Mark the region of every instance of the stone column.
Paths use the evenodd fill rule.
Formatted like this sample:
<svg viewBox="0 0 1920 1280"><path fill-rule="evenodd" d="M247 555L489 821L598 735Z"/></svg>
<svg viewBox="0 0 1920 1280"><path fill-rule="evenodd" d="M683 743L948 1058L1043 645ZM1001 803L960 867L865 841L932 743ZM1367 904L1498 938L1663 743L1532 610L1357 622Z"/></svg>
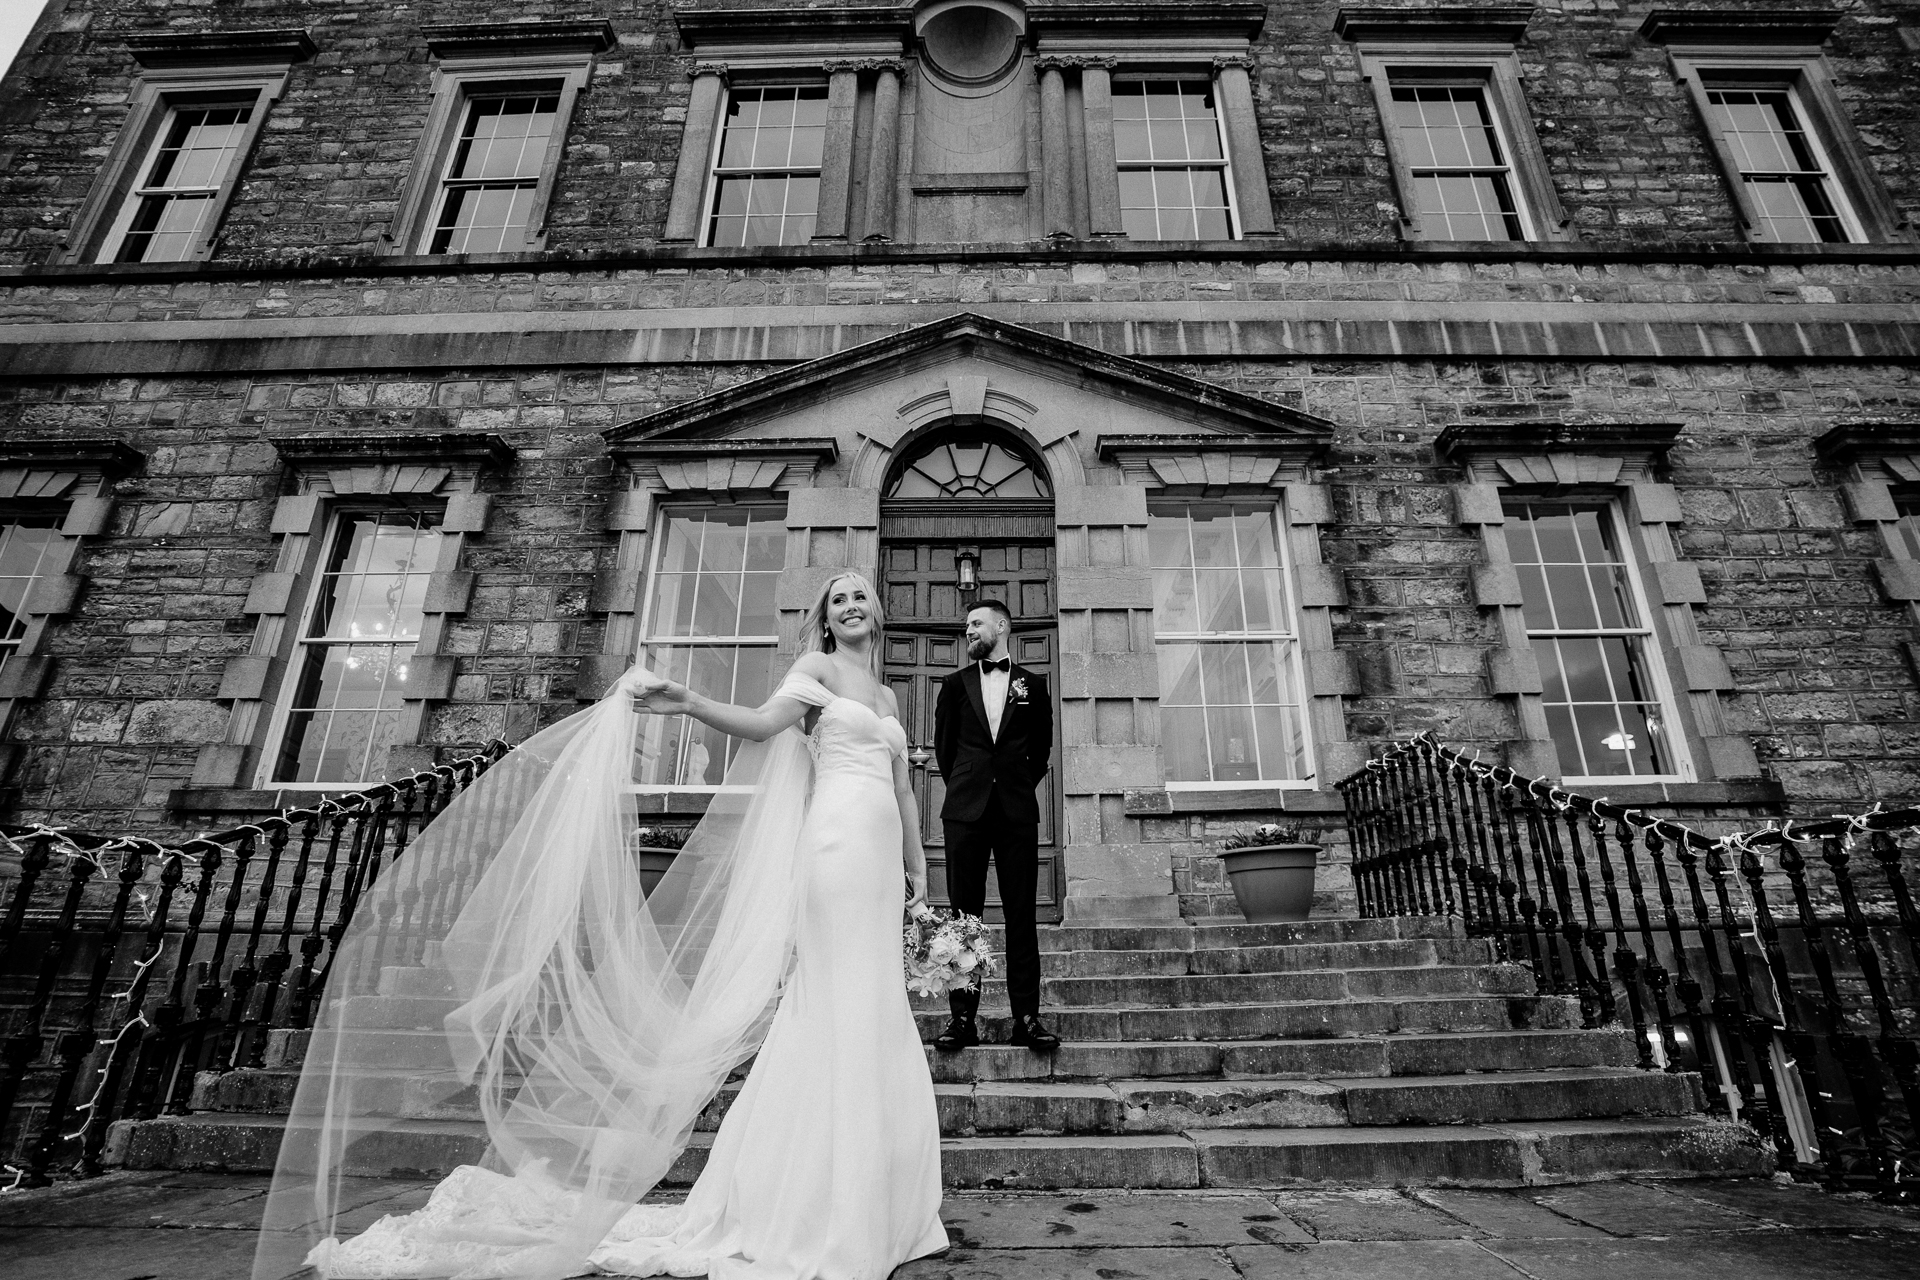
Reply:
<svg viewBox="0 0 1920 1280"><path fill-rule="evenodd" d="M824 64L829 76L829 87L823 160L820 182L818 209L813 237L814 241L845 241L849 234L853 145L858 88L859 63L853 61L835 60Z"/></svg>
<svg viewBox="0 0 1920 1280"><path fill-rule="evenodd" d="M1270 194L1248 72L1253 60L1243 55L1215 58L1217 98L1221 111L1234 180L1235 196L1243 235L1273 234L1275 227Z"/></svg>
<svg viewBox="0 0 1920 1280"><path fill-rule="evenodd" d="M895 236L895 207L899 137L902 64L895 60L879 60L874 63L876 79L867 176L865 209L862 224L863 238L870 241L891 241Z"/></svg>
<svg viewBox="0 0 1920 1280"><path fill-rule="evenodd" d="M1073 238L1070 179L1070 160L1067 136L1068 123L1062 58L1043 58L1038 61L1040 72L1041 110L1043 229L1047 238Z"/></svg>
<svg viewBox="0 0 1920 1280"><path fill-rule="evenodd" d="M1112 59L1088 59L1083 63L1081 78L1083 100L1088 198L1091 232L1094 236L1124 236L1120 204L1112 103L1111 80Z"/></svg>
<svg viewBox="0 0 1920 1280"><path fill-rule="evenodd" d="M693 77L664 236L666 241L691 241L699 239L715 131L719 126L726 89L725 67L722 63L695 63Z"/></svg>

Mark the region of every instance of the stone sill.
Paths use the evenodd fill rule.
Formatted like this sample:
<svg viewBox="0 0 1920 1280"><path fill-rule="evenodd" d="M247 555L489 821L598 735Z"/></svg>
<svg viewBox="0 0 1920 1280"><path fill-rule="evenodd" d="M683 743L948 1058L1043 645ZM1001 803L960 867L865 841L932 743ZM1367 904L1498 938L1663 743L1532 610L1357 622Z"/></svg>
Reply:
<svg viewBox="0 0 1920 1280"><path fill-rule="evenodd" d="M1774 779L1756 778L1690 783L1648 783L1609 787L1604 792L1594 793L1584 788L1576 789L1579 794L1625 806L1638 807L1654 806L1673 810L1706 809L1730 806L1767 806L1784 808L1788 798L1782 786Z"/></svg>
<svg viewBox="0 0 1920 1280"><path fill-rule="evenodd" d="M45 264L0 266L0 281L258 280L334 276L456 275L642 269L721 269L745 266L770 270L848 265L953 263L1055 265L1165 261L1414 262L1624 264L1663 263L1753 266L1815 263L1872 265L1910 264L1920 259L1920 244L1786 245L1717 242L1647 246L1607 246L1563 243L1407 242L1301 242L1258 236L1247 240L1134 242L1114 240L980 244L831 244L742 249L647 243L616 250L453 255L316 255L290 259L250 258L163 264Z"/></svg>
<svg viewBox="0 0 1920 1280"><path fill-rule="evenodd" d="M1344 812L1344 799L1338 792L1287 788L1222 789L1214 790L1173 790L1162 788L1126 790L1123 800L1125 815L1132 817L1175 816L1193 814L1280 810L1292 814L1339 814Z"/></svg>

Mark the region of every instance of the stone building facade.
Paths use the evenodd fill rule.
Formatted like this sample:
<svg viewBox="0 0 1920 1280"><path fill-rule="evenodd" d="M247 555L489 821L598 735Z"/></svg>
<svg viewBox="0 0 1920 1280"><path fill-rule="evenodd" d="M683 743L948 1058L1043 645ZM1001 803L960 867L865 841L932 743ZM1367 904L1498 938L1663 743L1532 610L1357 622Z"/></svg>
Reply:
<svg viewBox="0 0 1920 1280"><path fill-rule="evenodd" d="M0 563L6 818L114 830L203 830L525 735L595 698L636 655L749 699L792 657L801 613L824 580L848 566L873 574L895 619L885 658L916 744L930 741L928 682L952 665L967 580L1014 606L1019 658L1050 673L1062 726L1046 833L1053 910L1073 921L1233 914L1215 850L1223 834L1282 817L1325 841L1327 905L1351 902L1336 782L1383 742L1425 730L1523 769L1708 824L1920 798L1914 610L1920 602L1920 190L1915 7L1668 9L1584 0L1494 6L1282 6L1239 0L973 0L773 7L548 1L515 12L454 0L401 7L53 0L0 93ZM684 824L720 776L727 744L661 730L636 768L638 803Z"/></svg>

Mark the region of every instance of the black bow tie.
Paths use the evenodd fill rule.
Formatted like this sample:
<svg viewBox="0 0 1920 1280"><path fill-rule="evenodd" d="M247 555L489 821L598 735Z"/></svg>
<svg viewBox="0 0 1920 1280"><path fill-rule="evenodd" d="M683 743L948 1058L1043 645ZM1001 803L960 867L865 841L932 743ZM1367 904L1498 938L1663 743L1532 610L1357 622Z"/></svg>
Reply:
<svg viewBox="0 0 1920 1280"><path fill-rule="evenodd" d="M983 660L980 665L983 673L992 671L1009 672L1011 665L1011 658L1005 658L998 660Z"/></svg>

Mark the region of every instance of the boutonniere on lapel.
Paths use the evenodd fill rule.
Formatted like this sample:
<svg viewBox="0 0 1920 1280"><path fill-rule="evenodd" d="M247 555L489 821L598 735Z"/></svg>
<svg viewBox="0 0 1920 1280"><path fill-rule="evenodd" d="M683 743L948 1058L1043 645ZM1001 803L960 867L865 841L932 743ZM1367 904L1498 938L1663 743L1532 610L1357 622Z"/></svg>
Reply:
<svg viewBox="0 0 1920 1280"><path fill-rule="evenodd" d="M1009 703L1023 704L1027 703L1029 696L1029 691L1024 677L1018 677L1009 682L1008 695Z"/></svg>

